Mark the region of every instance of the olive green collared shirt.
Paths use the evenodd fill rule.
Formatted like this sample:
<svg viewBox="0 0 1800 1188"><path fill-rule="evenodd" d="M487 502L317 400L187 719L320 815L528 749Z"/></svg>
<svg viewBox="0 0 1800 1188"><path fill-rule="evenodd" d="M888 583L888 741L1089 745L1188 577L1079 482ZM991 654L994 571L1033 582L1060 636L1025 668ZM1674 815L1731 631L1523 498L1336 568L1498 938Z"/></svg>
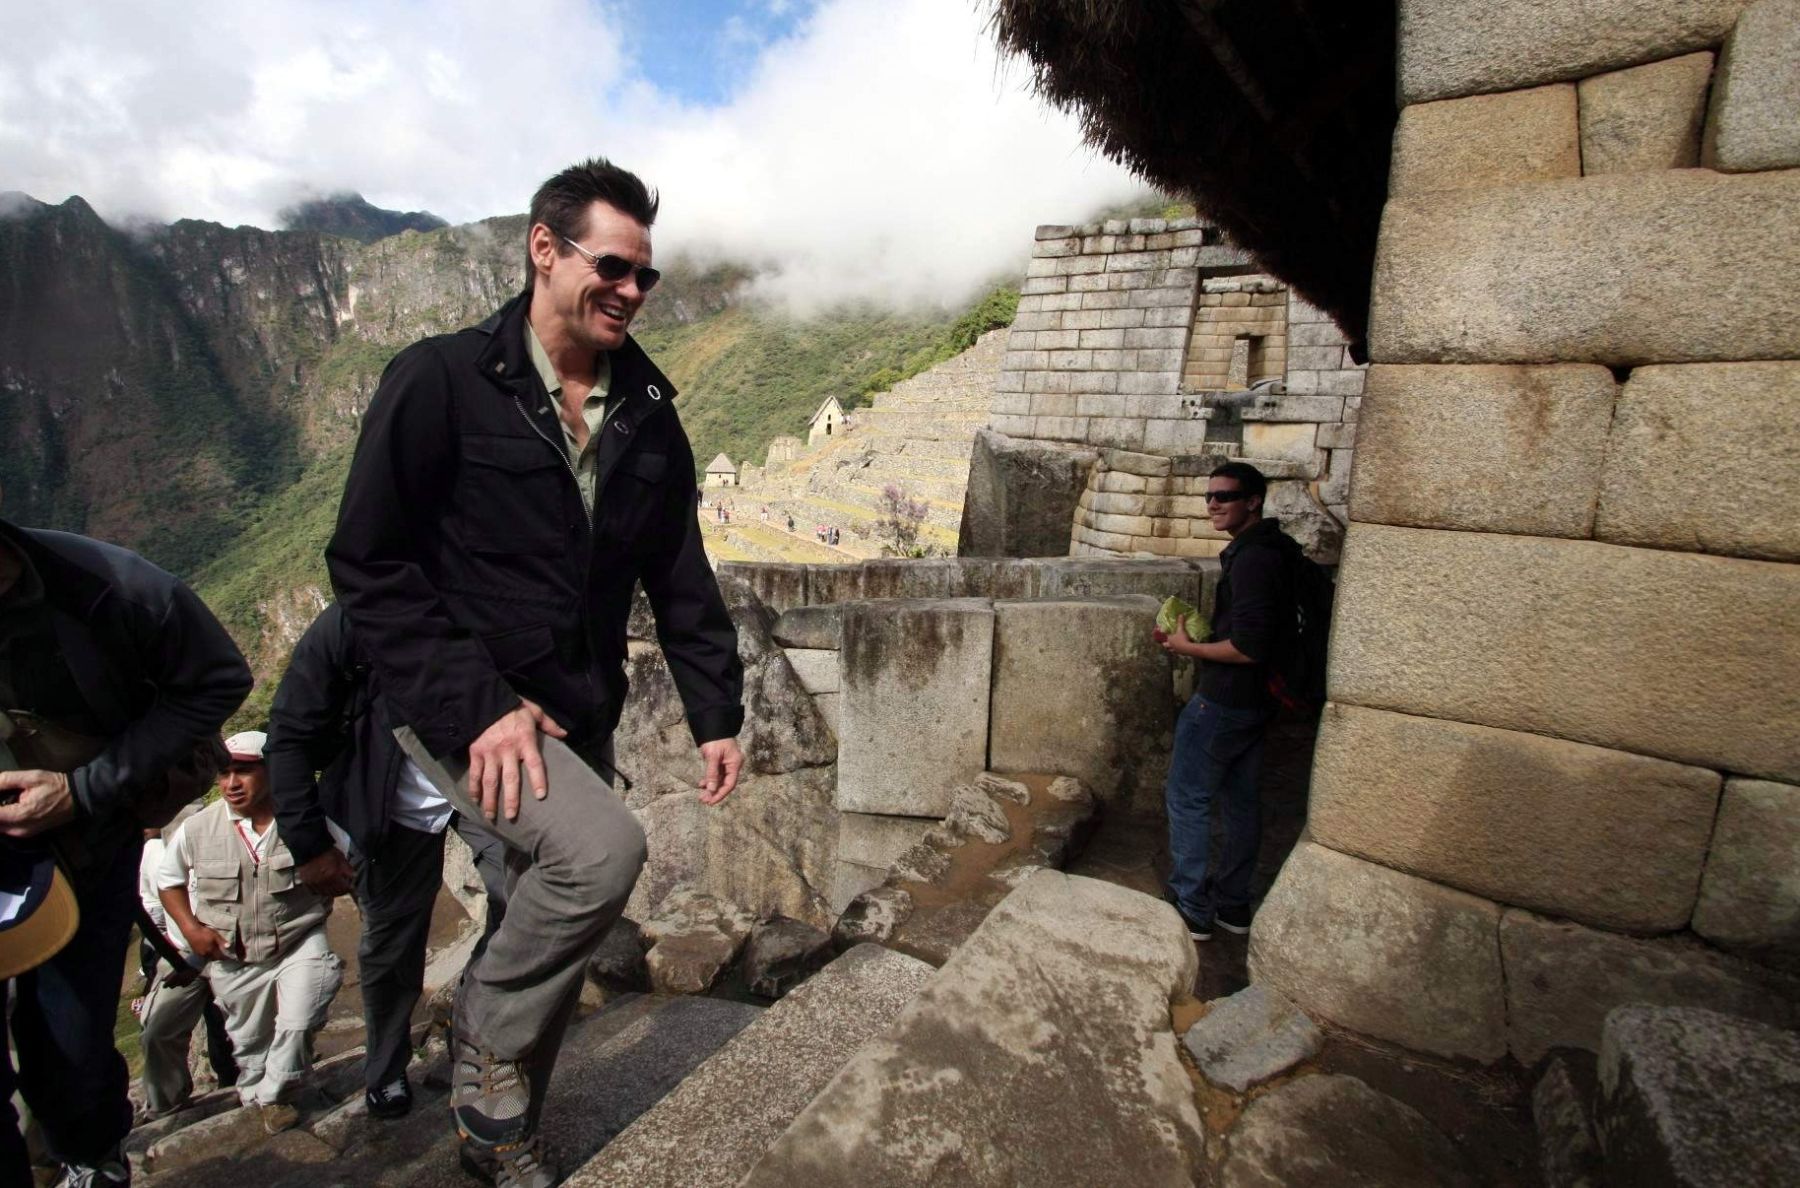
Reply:
<svg viewBox="0 0 1800 1188"><path fill-rule="evenodd" d="M527 343L530 357L545 389L558 410L558 423L563 433L571 467L575 475L582 500L590 518L594 515L596 494L596 460L601 430L612 410L609 398L610 380L610 355L604 352L599 355L593 389L583 403L582 416L588 431L586 445L578 445L575 434L563 418L561 404L562 382L535 330L526 319Z"/></svg>

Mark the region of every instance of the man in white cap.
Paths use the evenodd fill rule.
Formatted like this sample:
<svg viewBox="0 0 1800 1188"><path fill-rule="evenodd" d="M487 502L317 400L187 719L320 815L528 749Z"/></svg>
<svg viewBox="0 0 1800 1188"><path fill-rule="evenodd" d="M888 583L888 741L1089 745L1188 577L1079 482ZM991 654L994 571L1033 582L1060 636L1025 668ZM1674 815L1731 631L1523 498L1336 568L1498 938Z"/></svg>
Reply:
<svg viewBox="0 0 1800 1188"><path fill-rule="evenodd" d="M259 1108L264 1128L272 1134L295 1124L299 1112L286 1098L310 1068L311 1037L325 1022L328 1007L342 981L342 963L327 946L324 926L331 904L295 878L295 859L278 835L263 753L267 735L248 730L225 741L231 762L219 778L222 799L193 816L168 840L158 883L167 916L205 965L203 970L223 1011L240 1070L237 1087L242 1104Z"/></svg>

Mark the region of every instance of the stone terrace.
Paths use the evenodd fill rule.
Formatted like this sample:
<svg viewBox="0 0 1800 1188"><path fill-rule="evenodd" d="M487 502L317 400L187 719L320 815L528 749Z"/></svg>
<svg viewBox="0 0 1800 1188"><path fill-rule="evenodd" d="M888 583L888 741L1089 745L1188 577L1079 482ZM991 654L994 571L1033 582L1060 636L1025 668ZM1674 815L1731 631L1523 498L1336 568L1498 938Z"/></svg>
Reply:
<svg viewBox="0 0 1800 1188"><path fill-rule="evenodd" d="M844 561L880 556L882 542L871 532L883 488L892 483L927 505L919 542L953 552L962 509L974 436L987 422L989 405L1005 346L1006 330L988 333L967 351L876 396L872 407L853 410L847 431L785 465L773 465L733 497L739 528L755 519L758 507L770 507L769 532L741 534L732 544L748 543L755 548L723 551L734 559L765 560ZM841 529L841 542L831 559L812 554L814 524L833 524ZM796 521L796 535L784 532L787 513Z"/></svg>

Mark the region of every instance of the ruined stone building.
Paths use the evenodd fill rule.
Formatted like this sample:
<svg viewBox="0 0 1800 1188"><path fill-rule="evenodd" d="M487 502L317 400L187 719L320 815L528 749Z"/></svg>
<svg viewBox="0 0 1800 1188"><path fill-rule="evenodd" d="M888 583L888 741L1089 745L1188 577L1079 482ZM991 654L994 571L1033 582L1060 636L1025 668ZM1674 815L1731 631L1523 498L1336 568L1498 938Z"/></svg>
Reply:
<svg viewBox="0 0 1800 1188"><path fill-rule="evenodd" d="M1041 546L1054 528L1031 511L1076 480L1075 545L1114 552L1178 551L1184 456L1214 450L1213 419L1184 421L1190 387L1271 378L1285 349L1287 401L1342 400L1342 417L1319 415L1308 455L1294 421L1256 421L1253 395L1223 453L1291 458L1334 515L1346 514L1327 709L1312 784L1309 838L1291 857L1253 930L1253 972L1323 1019L1417 1049L1481 1061L1535 1061L1556 1046L1598 1050L1607 1011L1627 1002L1705 1006L1791 1025L1800 1019L1789 971L1800 961L1800 622L1800 325L1792 290L1800 265L1800 8L1789 0L1465 4L1424 0L1326 13L1311 3L1280 4L1293 23L1190 4L1125 17L1024 0L1002 5L1002 39L1034 59L1044 92L1081 113L1095 141L1171 189L1187 193L1265 268L1325 311L1369 367L1296 383L1302 302L1289 296L1285 337L1262 320L1201 339L1215 248L1194 228L1046 229L972 496L964 543L995 554ZM1171 46L1210 66L1178 80ZM1135 347L1132 370L1101 367ZM1056 469L1079 446L1094 459Z"/></svg>

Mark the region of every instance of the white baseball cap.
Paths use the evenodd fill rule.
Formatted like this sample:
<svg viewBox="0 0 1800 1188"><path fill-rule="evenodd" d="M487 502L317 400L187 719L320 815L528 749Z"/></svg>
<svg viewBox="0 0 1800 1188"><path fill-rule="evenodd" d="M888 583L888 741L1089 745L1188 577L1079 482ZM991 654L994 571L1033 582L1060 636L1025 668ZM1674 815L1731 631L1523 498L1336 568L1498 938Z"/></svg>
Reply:
<svg viewBox="0 0 1800 1188"><path fill-rule="evenodd" d="M233 760L262 762L267 738L266 733L254 730L241 732L232 736L225 741L226 750Z"/></svg>

